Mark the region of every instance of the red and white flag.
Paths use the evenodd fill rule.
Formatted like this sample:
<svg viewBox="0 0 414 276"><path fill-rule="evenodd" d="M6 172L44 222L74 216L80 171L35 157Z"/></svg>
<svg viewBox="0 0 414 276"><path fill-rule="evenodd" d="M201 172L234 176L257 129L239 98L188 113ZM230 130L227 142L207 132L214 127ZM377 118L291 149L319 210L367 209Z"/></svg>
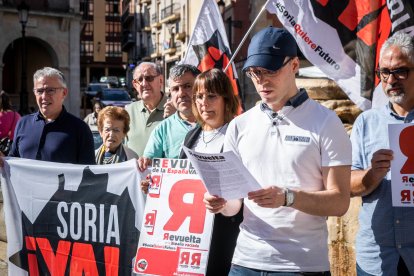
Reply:
<svg viewBox="0 0 414 276"><path fill-rule="evenodd" d="M215 0L204 0L192 34L188 46L186 54L181 63L194 65L201 71L205 71L212 68L224 69L228 65L231 58L231 51L229 45L222 18L217 4ZM239 90L237 80L237 73L234 64L231 65L226 72L232 83L234 93L239 96Z"/></svg>
<svg viewBox="0 0 414 276"><path fill-rule="evenodd" d="M267 11L277 15L278 19L295 38L300 49L307 59L341 87L355 104L363 110L384 102L385 97L378 79L375 75L375 70L378 66L379 52L384 41L395 32L402 30L409 33L414 33L413 1L359 0L340 1L326 0L313 0L309 1L297 0L270 0L266 6Z"/></svg>

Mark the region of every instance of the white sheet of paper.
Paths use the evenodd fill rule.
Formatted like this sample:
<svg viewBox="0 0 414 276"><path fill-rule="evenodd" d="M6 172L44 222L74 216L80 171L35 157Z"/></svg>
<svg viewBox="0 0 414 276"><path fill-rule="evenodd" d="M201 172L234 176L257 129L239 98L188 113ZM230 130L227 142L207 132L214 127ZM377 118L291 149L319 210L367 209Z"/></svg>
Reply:
<svg viewBox="0 0 414 276"><path fill-rule="evenodd" d="M392 199L392 205L395 207L414 207L414 167L412 159L413 159L412 142L414 139L414 124L388 124L390 150L391 149L394 153L394 157L391 163L391 177Z"/></svg>
<svg viewBox="0 0 414 276"><path fill-rule="evenodd" d="M198 153L184 146L183 147L184 151L204 183L209 193L223 198L227 200L245 198L249 192L258 190L262 188L256 180L244 166L240 159L232 151L215 154Z"/></svg>

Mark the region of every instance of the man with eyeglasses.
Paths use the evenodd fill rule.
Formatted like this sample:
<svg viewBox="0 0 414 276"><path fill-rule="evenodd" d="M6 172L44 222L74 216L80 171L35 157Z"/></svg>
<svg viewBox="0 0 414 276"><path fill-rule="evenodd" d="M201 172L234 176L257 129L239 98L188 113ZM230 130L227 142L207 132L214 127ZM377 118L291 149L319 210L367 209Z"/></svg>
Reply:
<svg viewBox="0 0 414 276"><path fill-rule="evenodd" d="M140 100L124 107L131 117L130 130L127 136L127 146L134 151L140 156L142 156L149 137L154 128L166 117L175 112L175 111L168 102L167 96L162 91L164 81L161 69L157 64L150 62L141 62L134 70L132 83L137 92Z"/></svg>
<svg viewBox="0 0 414 276"><path fill-rule="evenodd" d="M355 121L351 135L352 151L351 196L362 196L362 204L359 216L359 230L356 240L357 275L361 276L370 275L414 275L414 208L393 207L391 195L391 178L390 169L393 153L390 149L388 134L388 124L394 124L409 123L413 121L414 115L414 50L413 35L402 32L397 32L384 43L380 51L379 66L377 70L377 75L380 79L384 91L390 102L382 107L363 112Z"/></svg>
<svg viewBox="0 0 414 276"><path fill-rule="evenodd" d="M168 85L171 97L171 101L177 112L160 123L152 132L144 151L143 156L140 157L138 162L140 170L145 170L153 158L178 158L179 156L184 139L188 132L195 126L196 120L192 110L192 102L193 86L195 79L201 72L195 66L186 64L179 64L171 68L169 74Z"/></svg>
<svg viewBox="0 0 414 276"><path fill-rule="evenodd" d="M45 67L36 71L33 76L34 88L33 90L39 110L38 112L23 117L17 124L13 144L9 156L40 160L44 161L79 164L95 164L94 146L92 133L87 124L82 120L67 112L63 104L64 101L69 92L63 75L59 70L49 67Z"/></svg>
<svg viewBox="0 0 414 276"><path fill-rule="evenodd" d="M341 216L348 210L350 198L349 190L351 155L351 147L349 138L341 122L335 113L309 98L305 89L298 89L295 82L295 76L299 69L299 63L295 39L286 30L272 27L267 27L256 34L252 39L248 49L248 57L243 69L251 79L261 99L261 103L231 121L225 137L224 151L232 150L238 156L249 171L261 185L262 189L250 192L247 198L236 200L226 200L213 195L205 194L206 207L212 212L230 216L236 214L244 201L243 218L229 276L270 275L330 275L330 267L328 255L326 216Z"/></svg>

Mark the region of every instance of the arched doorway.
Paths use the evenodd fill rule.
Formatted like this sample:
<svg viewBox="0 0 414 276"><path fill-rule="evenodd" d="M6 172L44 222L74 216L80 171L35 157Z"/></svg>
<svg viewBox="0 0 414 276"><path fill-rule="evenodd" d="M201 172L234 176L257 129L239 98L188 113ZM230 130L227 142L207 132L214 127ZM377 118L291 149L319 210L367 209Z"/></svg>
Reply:
<svg viewBox="0 0 414 276"><path fill-rule="evenodd" d="M33 88L33 82L32 78L35 71L40 68L47 66L58 68L58 61L56 53L48 43L40 39L32 37L26 37L27 63L26 69L27 75L27 80L28 100L29 108L37 109L35 98L32 92ZM22 39L20 38L10 43L7 48L2 59L4 67L3 66L2 86L5 91L11 95L12 103L16 110L19 110L21 86L22 46Z"/></svg>

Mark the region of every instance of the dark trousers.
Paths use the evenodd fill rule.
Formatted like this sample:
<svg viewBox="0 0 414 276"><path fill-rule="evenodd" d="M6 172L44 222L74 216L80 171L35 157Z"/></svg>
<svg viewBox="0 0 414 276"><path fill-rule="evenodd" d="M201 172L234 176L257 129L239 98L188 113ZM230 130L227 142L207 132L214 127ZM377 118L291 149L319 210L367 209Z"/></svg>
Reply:
<svg viewBox="0 0 414 276"><path fill-rule="evenodd" d="M213 230L210 249L208 262L206 276L222 276L228 275L231 265L231 263L239 232L239 226L243 219L242 213L243 209L243 205L239 213L232 217L226 217L220 214L215 215Z"/></svg>

